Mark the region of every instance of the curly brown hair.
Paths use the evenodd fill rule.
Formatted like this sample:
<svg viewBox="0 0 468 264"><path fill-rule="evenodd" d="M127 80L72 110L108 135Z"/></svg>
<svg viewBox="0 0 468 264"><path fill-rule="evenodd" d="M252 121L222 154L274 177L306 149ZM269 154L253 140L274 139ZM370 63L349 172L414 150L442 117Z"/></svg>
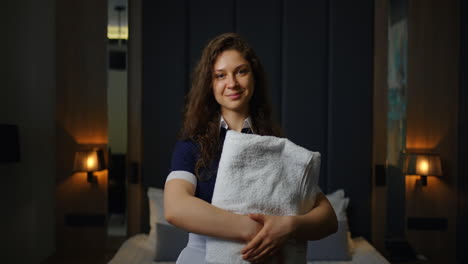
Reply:
<svg viewBox="0 0 468 264"><path fill-rule="evenodd" d="M195 173L197 178L201 179L199 172L201 168L207 168L212 160L218 155L221 147L219 138L220 114L220 106L215 99L212 88L213 74L214 63L219 55L226 50L237 50L248 61L252 70L255 88L252 96L249 102L249 108L253 129L257 135L266 135L281 136L280 128L272 121L271 112L271 107L268 98L266 76L262 65L257 55L247 42L239 35L235 33L224 33L210 40L203 50L201 57L193 71L192 78L192 86L190 91L187 96L184 114L184 121L180 136L181 140L191 140L199 145L200 155L195 166Z"/></svg>

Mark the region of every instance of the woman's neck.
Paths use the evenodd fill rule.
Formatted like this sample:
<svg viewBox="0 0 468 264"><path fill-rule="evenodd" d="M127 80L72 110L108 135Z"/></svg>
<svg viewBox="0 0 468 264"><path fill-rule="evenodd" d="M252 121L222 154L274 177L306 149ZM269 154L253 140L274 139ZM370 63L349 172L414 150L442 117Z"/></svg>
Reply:
<svg viewBox="0 0 468 264"><path fill-rule="evenodd" d="M231 111L224 111L223 110L222 115L229 128L229 129L234 130L238 132L241 132L242 128L243 128L244 122L248 117L248 113L242 113Z"/></svg>

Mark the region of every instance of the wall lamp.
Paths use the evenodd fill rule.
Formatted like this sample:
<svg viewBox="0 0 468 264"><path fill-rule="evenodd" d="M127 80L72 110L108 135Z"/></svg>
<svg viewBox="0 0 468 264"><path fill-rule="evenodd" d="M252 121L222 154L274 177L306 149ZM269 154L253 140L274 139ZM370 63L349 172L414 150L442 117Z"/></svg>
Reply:
<svg viewBox="0 0 468 264"><path fill-rule="evenodd" d="M97 182L97 178L92 174L96 171L105 170L104 158L104 154L102 149L93 148L93 149L81 151L77 151L75 156L74 165L74 172L87 172L87 181L91 183L93 182Z"/></svg>
<svg viewBox="0 0 468 264"><path fill-rule="evenodd" d="M439 154L432 154L424 153L426 154L414 153L407 153L406 158L404 170L406 175L420 175L421 186L427 186L427 176L434 176L441 177L442 173L441 160Z"/></svg>

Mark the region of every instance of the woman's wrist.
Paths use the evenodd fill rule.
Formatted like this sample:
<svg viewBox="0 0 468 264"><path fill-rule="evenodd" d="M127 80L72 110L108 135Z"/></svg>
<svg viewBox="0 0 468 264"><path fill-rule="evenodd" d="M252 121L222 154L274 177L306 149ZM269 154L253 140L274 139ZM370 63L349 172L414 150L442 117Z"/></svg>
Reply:
<svg viewBox="0 0 468 264"><path fill-rule="evenodd" d="M290 238L296 239L301 236L299 235L298 234L298 233L300 229L302 221L301 216L299 215L294 215L289 217L291 217L291 233Z"/></svg>
<svg viewBox="0 0 468 264"><path fill-rule="evenodd" d="M254 238L255 236L261 228L261 224L260 224L253 220L248 216L246 215L242 215L240 221L241 240L245 242L247 242Z"/></svg>
<svg viewBox="0 0 468 264"><path fill-rule="evenodd" d="M299 222L300 223L297 215L290 215L292 216L288 216L289 220L289 225L290 237L293 238L299 226Z"/></svg>

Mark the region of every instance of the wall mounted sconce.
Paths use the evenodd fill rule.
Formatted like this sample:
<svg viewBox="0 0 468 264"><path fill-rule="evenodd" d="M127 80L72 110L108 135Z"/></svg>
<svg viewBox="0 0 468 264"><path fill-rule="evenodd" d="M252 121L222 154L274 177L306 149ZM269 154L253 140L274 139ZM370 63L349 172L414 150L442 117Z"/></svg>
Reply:
<svg viewBox="0 0 468 264"><path fill-rule="evenodd" d="M104 158L104 154L102 149L98 149L94 148L94 149L82 151L77 151L75 156L74 167L74 172L87 172L87 181L91 183L92 182L97 182L97 178L92 174L96 171L105 170Z"/></svg>
<svg viewBox="0 0 468 264"><path fill-rule="evenodd" d="M423 186L427 186L427 176L434 176L441 177L442 175L441 160L439 154L428 154L411 153L407 154L406 159L404 170L406 175L420 175L421 185Z"/></svg>

